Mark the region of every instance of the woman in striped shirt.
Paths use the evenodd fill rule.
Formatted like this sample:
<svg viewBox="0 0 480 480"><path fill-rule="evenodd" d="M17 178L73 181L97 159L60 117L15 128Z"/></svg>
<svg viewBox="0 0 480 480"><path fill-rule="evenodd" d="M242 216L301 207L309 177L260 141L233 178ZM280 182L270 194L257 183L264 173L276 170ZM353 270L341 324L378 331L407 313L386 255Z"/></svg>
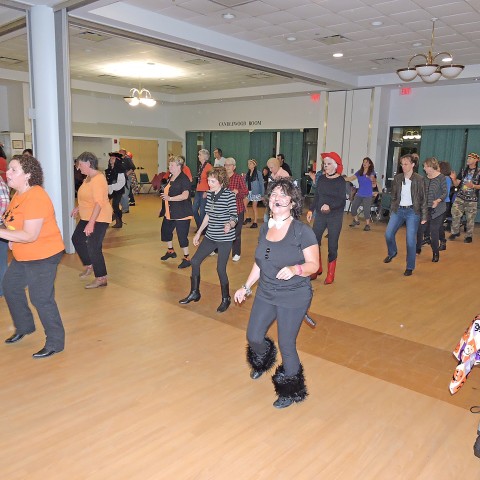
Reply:
<svg viewBox="0 0 480 480"><path fill-rule="evenodd" d="M208 183L210 190L207 195L207 201L205 209L206 214L193 240L193 244L199 247L191 260L192 267L191 290L188 296L178 302L182 304L199 301L201 297L199 289L200 279L200 267L203 260L218 248L217 272L220 280L222 296L222 301L216 311L223 312L227 310L231 302L229 291L229 282L226 270L227 263L235 236L235 226L238 220L235 194L228 189L229 179L224 167L214 167L208 174ZM208 227L205 237L200 244L200 235Z"/></svg>

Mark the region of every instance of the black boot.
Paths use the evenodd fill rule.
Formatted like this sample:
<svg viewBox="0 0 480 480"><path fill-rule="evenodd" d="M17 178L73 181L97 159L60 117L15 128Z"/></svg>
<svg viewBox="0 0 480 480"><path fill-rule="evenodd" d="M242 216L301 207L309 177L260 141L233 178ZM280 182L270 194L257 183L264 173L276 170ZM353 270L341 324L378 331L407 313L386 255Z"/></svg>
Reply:
<svg viewBox="0 0 480 480"><path fill-rule="evenodd" d="M276 408L285 408L289 406L293 403L297 403L302 401L307 397L308 393L306 388L304 375L303 372L303 367L300 363L299 369L296 375L290 376L285 376L283 365L278 366L275 373L272 377L272 381L274 385L276 394L278 395L278 399L272 404Z"/></svg>
<svg viewBox="0 0 480 480"><path fill-rule="evenodd" d="M111 227L114 228L122 228L123 225L121 217L119 217L117 216L115 220L116 220L116 223Z"/></svg>
<svg viewBox="0 0 480 480"><path fill-rule="evenodd" d="M200 280L200 276L192 276L191 279L191 290L187 297L179 301L180 304L187 304L193 301L196 302L200 301L201 295L199 289Z"/></svg>
<svg viewBox="0 0 480 480"><path fill-rule="evenodd" d="M231 303L231 298L229 294L229 283L225 283L227 284L221 284L222 300L222 301L218 308L217 307L217 312L221 313L226 311L229 307Z"/></svg>
<svg viewBox="0 0 480 480"><path fill-rule="evenodd" d="M441 251L445 251L447 248L447 244L446 240L441 240L440 243L439 250Z"/></svg>
<svg viewBox="0 0 480 480"><path fill-rule="evenodd" d="M251 369L250 377L255 380L259 378L263 373L268 371L275 365L276 359L277 350L273 341L269 337L265 337L264 341L267 345L265 353L261 355L256 354L250 346L251 345L247 345L246 353L247 361Z"/></svg>

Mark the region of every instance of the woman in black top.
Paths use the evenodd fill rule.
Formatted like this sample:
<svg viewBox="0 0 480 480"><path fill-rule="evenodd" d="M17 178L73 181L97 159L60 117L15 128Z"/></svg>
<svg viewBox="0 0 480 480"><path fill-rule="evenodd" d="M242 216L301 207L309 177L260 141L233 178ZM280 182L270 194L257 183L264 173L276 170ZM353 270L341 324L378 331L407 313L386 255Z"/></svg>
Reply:
<svg viewBox="0 0 480 480"><path fill-rule="evenodd" d="M341 175L343 168L341 157L335 152L322 153L324 174L318 178L314 200L312 208L307 214L307 221L311 222L313 215L313 211L315 211L315 217L313 227L317 240L320 246L324 231L328 228L328 271L324 283L329 284L333 283L335 275L338 247L339 236L342 228L343 214L346 202L346 187L345 180ZM312 280L322 273L321 258L320 256L319 270L313 274Z"/></svg>
<svg viewBox="0 0 480 480"><path fill-rule="evenodd" d="M122 228L123 225L122 220L122 211L120 208L120 204L122 196L125 190L126 178L122 158L123 158L121 154L117 152L111 152L110 155L108 168L105 171L105 175L107 180L109 197L112 199L112 206L116 223L111 228Z"/></svg>
<svg viewBox="0 0 480 480"><path fill-rule="evenodd" d="M235 236L235 226L238 220L235 194L227 188L229 184L229 178L224 167L215 167L207 173L210 190L207 195L207 201L205 209L206 214L193 240L193 244L198 248L191 261L192 267L191 290L187 297L178 302L182 304L199 301L201 296L199 291L200 277L200 267L203 260L218 248L217 271L221 283L222 301L216 311L223 312L227 310L231 302L229 291L229 282L226 270L227 263ZM204 239L200 244L200 235L208 227Z"/></svg>
<svg viewBox="0 0 480 480"><path fill-rule="evenodd" d="M306 398L307 393L303 371L296 348L296 340L304 316L311 302L312 294L310 275L318 270L318 245L314 234L310 228L298 220L302 211L302 195L289 178L279 178L269 184L266 200L268 201L267 211L270 215L270 220L261 227L254 265L246 282L235 294L235 300L241 304L250 293L252 285L259 280L247 331L247 360L251 368L251 378L256 379L273 367L276 359L276 348L272 340L265 336L272 323L277 320L278 335L282 361L272 378L278 398L273 405L277 408L285 408L295 402L300 402Z"/></svg>
<svg viewBox="0 0 480 480"><path fill-rule="evenodd" d="M425 234L429 236L433 255L432 262L439 262L440 233L440 229L443 229L443 221L446 210L447 185L446 180L444 175L440 173L440 168L438 160L434 157L430 157L425 160L423 167L427 176L424 179L428 211L427 223L419 225L417 233L417 253L421 252L422 241Z"/></svg>
<svg viewBox="0 0 480 480"><path fill-rule="evenodd" d="M163 201L162 209L159 215L164 217L161 230L161 240L167 243L168 250L161 260L165 260L177 257L173 247L173 232L176 228L179 246L183 249L184 257L178 268L186 268L190 266L188 233L191 219L193 215L192 204L190 200L190 193L191 183L186 174L182 171L184 163L184 159L179 156L174 156L169 163L169 168L170 176L168 181L161 194Z"/></svg>

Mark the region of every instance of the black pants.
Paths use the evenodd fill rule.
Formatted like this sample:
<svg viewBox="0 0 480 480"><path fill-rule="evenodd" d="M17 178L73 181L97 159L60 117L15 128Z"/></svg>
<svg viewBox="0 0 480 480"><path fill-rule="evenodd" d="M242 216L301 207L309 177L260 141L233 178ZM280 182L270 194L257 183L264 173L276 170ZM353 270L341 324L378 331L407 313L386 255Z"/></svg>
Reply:
<svg viewBox="0 0 480 480"><path fill-rule="evenodd" d="M112 200L112 206L114 214L118 220L122 220L122 212L120 208L120 203L123 195L124 189L120 189L122 190L114 191L111 196Z"/></svg>
<svg viewBox="0 0 480 480"><path fill-rule="evenodd" d="M18 261L13 258L3 279L3 286L4 294L17 334L27 334L35 331L35 325L32 313L27 300L26 289L28 287L30 301L36 309L46 335L46 348L59 352L64 349L65 339L65 332L55 298L54 282L56 277L57 267L64 253L63 251L46 259L30 261Z"/></svg>
<svg viewBox="0 0 480 480"><path fill-rule="evenodd" d="M260 298L256 297L253 304L247 331L247 341L254 352L261 356L265 351L265 344L264 339L269 328L274 321L277 319L278 341L286 376L292 376L298 373L300 362L296 347L296 339L305 314L311 301L303 305L298 305L293 308L289 308L273 305Z"/></svg>
<svg viewBox="0 0 480 480"><path fill-rule="evenodd" d="M179 243L181 248L185 248L189 246L188 234L190 225L190 219L186 220L176 220L168 219L164 217L162 222L161 233L161 241L165 242L169 242L173 240L173 233L176 229Z"/></svg>
<svg viewBox="0 0 480 480"><path fill-rule="evenodd" d="M426 233L430 238L432 251L437 254L439 253L439 249L441 233L441 229L443 232L443 238L445 238L443 227L444 214L433 219L429 217L427 223L423 224L424 225L420 224L417 233L417 250L421 249L423 239Z"/></svg>
<svg viewBox="0 0 480 480"><path fill-rule="evenodd" d="M232 256L239 255L240 257L241 253L241 236L244 219L245 212L242 212L238 214L238 220L235 226L235 240L233 241L232 250Z"/></svg>
<svg viewBox="0 0 480 480"><path fill-rule="evenodd" d="M105 236L109 224L104 222L96 222L92 233L89 237L85 235L84 230L88 222L80 219L72 236L72 242L84 266L92 265L95 277L103 277L107 275L106 267L102 249L103 240Z"/></svg>
<svg viewBox="0 0 480 480"><path fill-rule="evenodd" d="M334 213L325 214L317 212L314 220L313 229L317 239L318 244L321 245L322 237L326 229L328 229L328 262L332 262L337 259L339 238L342 227L343 217L343 211L340 214Z"/></svg>
<svg viewBox="0 0 480 480"><path fill-rule="evenodd" d="M216 249L218 249L217 267L217 271L221 284L224 285L228 283L228 278L226 268L232 246L232 241L227 241L223 242L218 241L216 242L204 237L197 250L191 260L192 268L192 276L200 276L200 267L205 258Z"/></svg>

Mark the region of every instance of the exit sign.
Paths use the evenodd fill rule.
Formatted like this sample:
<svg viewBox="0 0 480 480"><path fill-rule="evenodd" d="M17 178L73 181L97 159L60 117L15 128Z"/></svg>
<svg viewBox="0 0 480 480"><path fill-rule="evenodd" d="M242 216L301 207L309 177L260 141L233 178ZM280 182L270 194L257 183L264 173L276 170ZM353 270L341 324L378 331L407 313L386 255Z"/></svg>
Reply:
<svg viewBox="0 0 480 480"><path fill-rule="evenodd" d="M411 93L411 88L409 87L405 87L400 89L400 95L410 95Z"/></svg>

